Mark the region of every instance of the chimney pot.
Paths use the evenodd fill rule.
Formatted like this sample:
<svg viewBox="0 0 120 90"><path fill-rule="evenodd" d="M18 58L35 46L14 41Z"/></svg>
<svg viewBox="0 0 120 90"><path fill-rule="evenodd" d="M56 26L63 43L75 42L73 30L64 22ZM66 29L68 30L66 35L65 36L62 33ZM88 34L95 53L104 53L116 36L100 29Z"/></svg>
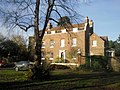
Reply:
<svg viewBox="0 0 120 90"><path fill-rule="evenodd" d="M91 28L92 26L93 28L93 20L90 20L89 24Z"/></svg>
<svg viewBox="0 0 120 90"><path fill-rule="evenodd" d="M52 28L52 24L50 23L49 22L47 28L50 29Z"/></svg>
<svg viewBox="0 0 120 90"><path fill-rule="evenodd" d="M88 16L86 16L85 21L85 23L89 23L89 19Z"/></svg>

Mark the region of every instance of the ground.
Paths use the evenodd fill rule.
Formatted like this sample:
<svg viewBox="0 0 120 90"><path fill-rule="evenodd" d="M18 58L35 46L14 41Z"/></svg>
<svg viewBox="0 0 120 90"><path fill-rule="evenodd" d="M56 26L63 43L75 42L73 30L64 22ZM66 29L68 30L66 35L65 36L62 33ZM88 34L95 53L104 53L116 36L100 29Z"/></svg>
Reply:
<svg viewBox="0 0 120 90"><path fill-rule="evenodd" d="M110 73L104 72L105 73L97 72L85 72L81 71L65 70L56 70L51 72L51 78L49 80L45 81L35 81L27 80L27 77L28 71L21 71L17 72L13 70L0 70L0 90L97 90L120 90L120 73L114 72L108 72Z"/></svg>

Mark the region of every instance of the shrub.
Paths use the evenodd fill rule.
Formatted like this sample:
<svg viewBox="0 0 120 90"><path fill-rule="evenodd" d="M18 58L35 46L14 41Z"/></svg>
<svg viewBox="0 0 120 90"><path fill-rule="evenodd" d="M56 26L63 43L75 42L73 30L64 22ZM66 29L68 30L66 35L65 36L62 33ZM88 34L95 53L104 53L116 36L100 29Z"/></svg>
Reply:
<svg viewBox="0 0 120 90"><path fill-rule="evenodd" d="M82 70L87 71L85 70L99 71L107 71L107 69L108 61L106 57L100 56L90 56L92 57L87 57L86 59L86 63L84 65L80 65L78 68L78 70ZM90 61L91 58L91 63Z"/></svg>
<svg viewBox="0 0 120 90"><path fill-rule="evenodd" d="M28 78L30 79L39 80L37 79L41 80L45 80L50 78L50 64L47 62L46 61L45 59L42 64L43 65L36 66L38 65L34 65L33 69L32 67L28 74Z"/></svg>
<svg viewBox="0 0 120 90"><path fill-rule="evenodd" d="M96 71L101 71L102 70L102 66L98 61L94 61L92 67L93 70Z"/></svg>
<svg viewBox="0 0 120 90"><path fill-rule="evenodd" d="M57 57L55 63L64 63L64 59L63 59L59 57Z"/></svg>

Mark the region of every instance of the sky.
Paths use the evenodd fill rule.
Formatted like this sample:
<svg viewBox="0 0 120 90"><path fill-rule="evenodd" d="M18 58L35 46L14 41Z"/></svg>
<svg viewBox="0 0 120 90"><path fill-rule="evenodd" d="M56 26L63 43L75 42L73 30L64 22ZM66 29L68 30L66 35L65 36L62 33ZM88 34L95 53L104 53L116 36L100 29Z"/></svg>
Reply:
<svg viewBox="0 0 120 90"><path fill-rule="evenodd" d="M85 1L87 2L87 4L83 3L81 3L77 11L83 16L85 17L88 16L90 20L91 19L92 19L94 23L94 31L97 35L102 36L108 36L109 40L116 40L118 37L120 33L119 29L120 23L120 0L82 0L80 1ZM7 36L7 32L4 27L3 29L2 27L2 32L0 29L0 33L6 34ZM32 33L31 31L30 31L26 33L24 33L23 31L21 32L28 36L33 34ZM18 34L21 30L18 30L20 31L17 31ZM90 1L90 3L89 3L86 1Z"/></svg>
<svg viewBox="0 0 120 90"><path fill-rule="evenodd" d="M120 25L120 0L91 0L91 2L86 4L81 4L79 13L84 16L88 16L90 20L91 19L92 19L94 23L94 31L97 35L102 36L108 36L109 40L116 40L118 37L120 33L119 29Z"/></svg>

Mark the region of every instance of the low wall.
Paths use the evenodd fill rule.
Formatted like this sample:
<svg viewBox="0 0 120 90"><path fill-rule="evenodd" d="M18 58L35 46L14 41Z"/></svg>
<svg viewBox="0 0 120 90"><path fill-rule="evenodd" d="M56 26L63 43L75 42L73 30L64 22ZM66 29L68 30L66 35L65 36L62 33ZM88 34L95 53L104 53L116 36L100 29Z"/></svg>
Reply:
<svg viewBox="0 0 120 90"><path fill-rule="evenodd" d="M60 65L69 66L70 68L74 68L80 66L78 64L74 63L52 63L50 64Z"/></svg>
<svg viewBox="0 0 120 90"><path fill-rule="evenodd" d="M120 57L112 57L110 58L109 58L111 66L114 72L115 71L120 72Z"/></svg>

